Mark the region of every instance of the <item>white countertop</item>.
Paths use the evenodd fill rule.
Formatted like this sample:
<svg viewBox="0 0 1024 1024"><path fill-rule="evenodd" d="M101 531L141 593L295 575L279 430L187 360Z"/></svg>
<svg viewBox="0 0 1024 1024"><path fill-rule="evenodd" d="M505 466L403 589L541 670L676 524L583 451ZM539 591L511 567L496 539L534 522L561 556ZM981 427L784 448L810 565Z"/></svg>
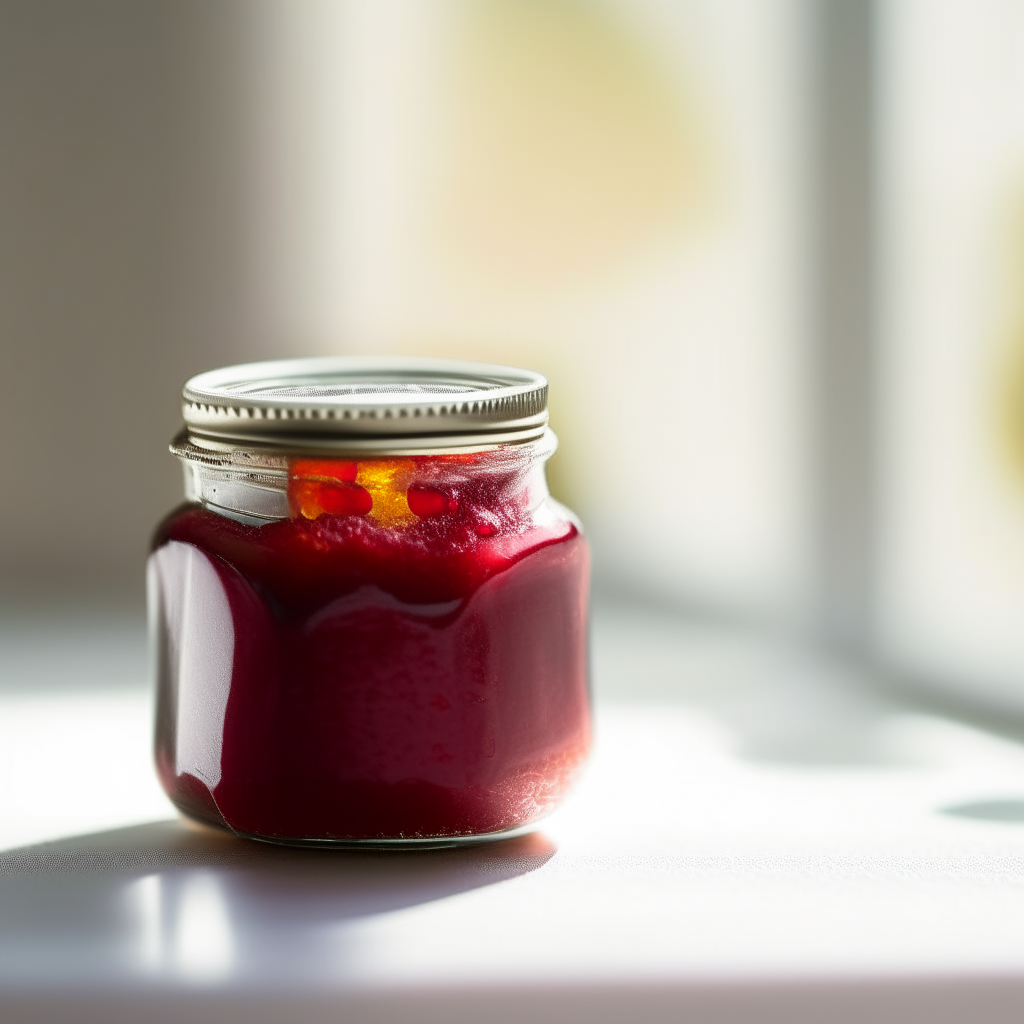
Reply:
<svg viewBox="0 0 1024 1024"><path fill-rule="evenodd" d="M534 836L484 848L411 854L324 852L273 848L187 827L176 819L149 769L149 694L139 685L145 657L133 625L110 619L78 631L64 624L9 623L0 660L0 931L0 1017L5 1021L76 1020L359 1021L663 1020L754 1021L1024 1020L1024 745L881 695L854 677L791 647L638 609L607 608L594 628L599 740L590 772L570 803Z"/></svg>

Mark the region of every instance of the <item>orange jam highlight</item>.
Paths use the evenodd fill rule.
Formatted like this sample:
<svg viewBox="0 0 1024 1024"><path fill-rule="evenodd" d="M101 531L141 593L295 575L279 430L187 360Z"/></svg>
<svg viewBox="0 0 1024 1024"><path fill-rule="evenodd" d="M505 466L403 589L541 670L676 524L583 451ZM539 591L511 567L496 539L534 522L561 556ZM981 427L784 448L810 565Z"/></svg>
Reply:
<svg viewBox="0 0 1024 1024"><path fill-rule="evenodd" d="M433 488L413 482L418 468L416 460L405 458L387 458L359 461L297 458L292 460L289 473L289 503L293 514L313 520L324 514L343 515L366 515L383 527L409 526L418 519L456 511L458 500Z"/></svg>

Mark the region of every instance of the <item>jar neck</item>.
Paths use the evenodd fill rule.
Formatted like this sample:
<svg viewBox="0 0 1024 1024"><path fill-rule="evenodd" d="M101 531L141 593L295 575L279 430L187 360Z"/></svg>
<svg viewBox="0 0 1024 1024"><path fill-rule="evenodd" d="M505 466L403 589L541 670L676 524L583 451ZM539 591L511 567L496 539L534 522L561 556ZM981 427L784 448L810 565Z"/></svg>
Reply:
<svg viewBox="0 0 1024 1024"><path fill-rule="evenodd" d="M182 462L185 481L185 497L219 514L253 526L288 519L315 520L322 516L361 515L384 527L402 528L428 517L442 516L469 496L504 508L512 505L527 513L548 498L544 466L558 444L551 430L533 441L474 449L447 448L423 453L394 452L352 455L307 451L285 452L233 446L224 451L198 444L185 433L173 442L170 449Z"/></svg>

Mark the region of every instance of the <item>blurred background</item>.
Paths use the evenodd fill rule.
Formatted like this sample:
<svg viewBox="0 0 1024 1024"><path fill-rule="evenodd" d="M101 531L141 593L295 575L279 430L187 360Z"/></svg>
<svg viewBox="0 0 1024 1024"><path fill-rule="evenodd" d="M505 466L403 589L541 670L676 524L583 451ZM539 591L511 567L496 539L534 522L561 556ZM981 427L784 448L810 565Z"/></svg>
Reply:
<svg viewBox="0 0 1024 1024"><path fill-rule="evenodd" d="M787 634L840 651L890 680L1005 713L1024 712L1024 0L88 0L3 0L0 6L0 555L7 661L38 656L33 623L60 616L85 648L99 620L125 624L125 651L141 650L142 581L149 531L181 497L180 471L165 446L179 426L178 387L192 373L228 362L289 355L399 353L465 357L526 365L550 376L552 423L562 442L550 469L554 493L581 512L593 535L598 597Z"/></svg>

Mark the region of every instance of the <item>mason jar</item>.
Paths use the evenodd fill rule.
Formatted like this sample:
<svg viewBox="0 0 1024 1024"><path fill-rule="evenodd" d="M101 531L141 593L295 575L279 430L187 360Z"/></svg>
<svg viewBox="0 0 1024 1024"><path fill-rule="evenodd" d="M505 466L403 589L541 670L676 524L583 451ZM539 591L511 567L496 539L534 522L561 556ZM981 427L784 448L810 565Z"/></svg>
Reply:
<svg viewBox="0 0 1024 1024"><path fill-rule="evenodd" d="M579 520L548 494L544 468L557 443L547 424L547 381L537 373L501 366L438 360L329 358L253 363L201 373L182 388L185 429L170 446L184 468L185 500L156 530L148 567L150 621L157 680L156 764L162 786L183 814L245 837L292 844L447 845L508 837L530 829L562 799L587 755L591 734L587 657L589 553Z"/></svg>

